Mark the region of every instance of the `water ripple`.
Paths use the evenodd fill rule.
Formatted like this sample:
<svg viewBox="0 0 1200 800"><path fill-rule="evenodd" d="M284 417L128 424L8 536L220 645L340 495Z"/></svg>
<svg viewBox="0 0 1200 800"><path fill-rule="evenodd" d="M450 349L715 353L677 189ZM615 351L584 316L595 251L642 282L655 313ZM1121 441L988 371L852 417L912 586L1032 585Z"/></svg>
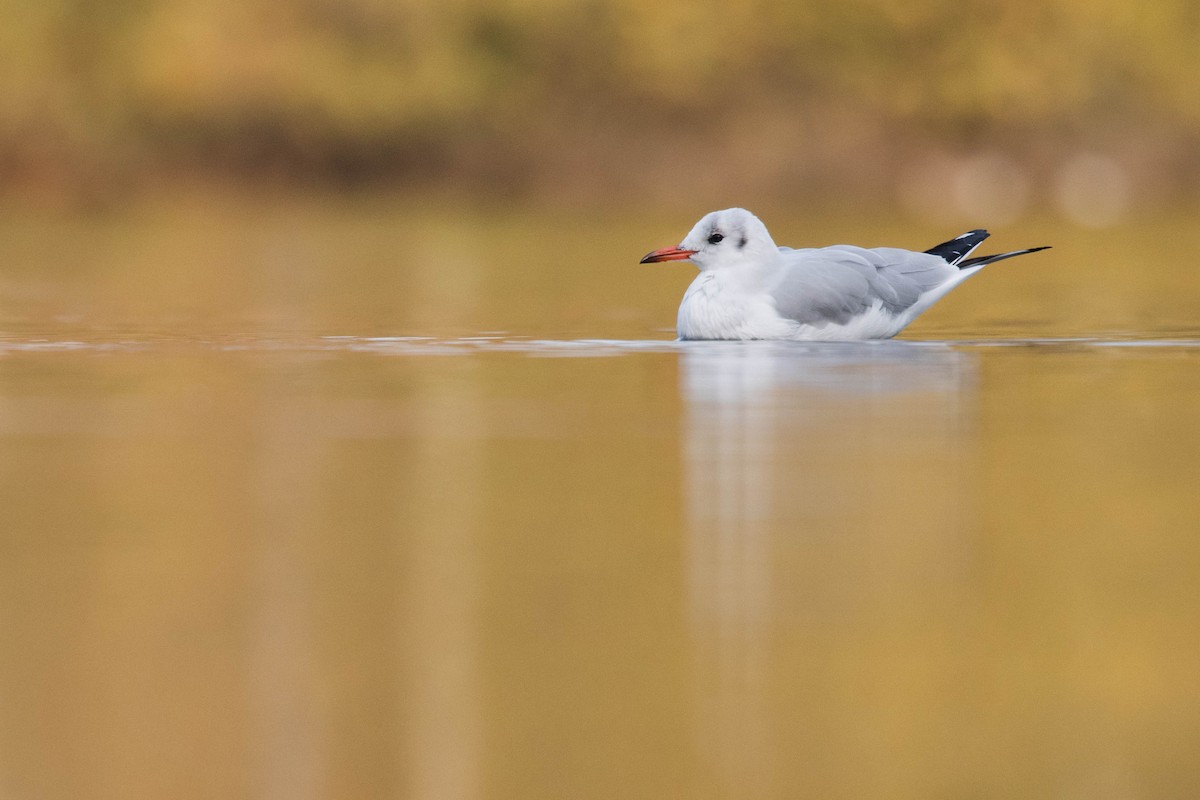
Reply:
<svg viewBox="0 0 1200 800"><path fill-rule="evenodd" d="M0 355L95 352L102 353L189 349L228 352L367 353L385 356L443 356L506 353L538 357L607 357L653 353L724 353L748 351L781 357L858 358L901 358L904 354L933 349L1016 348L1085 350L1119 348L1157 348L1200 349L1200 338L1079 337L1000 339L893 340L856 342L706 341L687 342L665 339L549 339L487 333L450 338L426 336L375 336L333 335L314 337L269 336L192 337L182 336L94 337L0 337Z"/></svg>

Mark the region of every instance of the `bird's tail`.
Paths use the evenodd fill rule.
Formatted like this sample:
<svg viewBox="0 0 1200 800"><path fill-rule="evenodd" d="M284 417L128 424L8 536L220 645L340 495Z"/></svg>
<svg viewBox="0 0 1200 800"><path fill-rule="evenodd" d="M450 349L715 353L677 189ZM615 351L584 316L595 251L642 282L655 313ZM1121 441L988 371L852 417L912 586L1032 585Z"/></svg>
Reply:
<svg viewBox="0 0 1200 800"><path fill-rule="evenodd" d="M1040 251L1051 248L1048 246L1037 247L1004 253L967 259L960 262L952 262L960 269L964 269L981 266L1013 257Z"/></svg>

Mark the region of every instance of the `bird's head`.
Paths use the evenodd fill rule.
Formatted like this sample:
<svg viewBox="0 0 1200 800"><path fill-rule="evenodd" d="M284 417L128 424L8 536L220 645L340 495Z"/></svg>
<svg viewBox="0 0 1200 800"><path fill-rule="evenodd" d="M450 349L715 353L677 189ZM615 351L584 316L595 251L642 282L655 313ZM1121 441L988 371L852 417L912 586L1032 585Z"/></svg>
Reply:
<svg viewBox="0 0 1200 800"><path fill-rule="evenodd" d="M749 211L738 207L709 213L700 220L678 246L663 248L647 254L640 262L645 263L679 260L689 260L703 271L763 263L778 256L778 249L763 223Z"/></svg>

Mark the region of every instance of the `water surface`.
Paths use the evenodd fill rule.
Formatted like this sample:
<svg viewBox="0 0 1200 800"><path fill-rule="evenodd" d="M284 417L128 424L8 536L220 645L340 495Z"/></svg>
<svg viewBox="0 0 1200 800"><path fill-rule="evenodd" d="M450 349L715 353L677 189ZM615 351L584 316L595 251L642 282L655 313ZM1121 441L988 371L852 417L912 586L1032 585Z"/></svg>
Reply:
<svg viewBox="0 0 1200 800"><path fill-rule="evenodd" d="M617 284L561 262L554 273L506 225L443 226L414 246L376 218L275 213L243 227L222 216L38 224L60 233L35 249L30 224L10 230L0 358L0 795L19 797L783 798L888 796L1165 797L1199 793L1200 536L1200 341L1189 327L1196 286L1163 297L1162 325L1106 330L1104 308L1143 320L1161 275L1080 292L1075 256L1058 262L1065 275L1014 271L922 320L906 340L863 344L675 343L666 328L689 274L614 269ZM433 239L460 248L435 263L410 254ZM573 231L542 224L547 248ZM1047 300L1045 280L1066 293Z"/></svg>

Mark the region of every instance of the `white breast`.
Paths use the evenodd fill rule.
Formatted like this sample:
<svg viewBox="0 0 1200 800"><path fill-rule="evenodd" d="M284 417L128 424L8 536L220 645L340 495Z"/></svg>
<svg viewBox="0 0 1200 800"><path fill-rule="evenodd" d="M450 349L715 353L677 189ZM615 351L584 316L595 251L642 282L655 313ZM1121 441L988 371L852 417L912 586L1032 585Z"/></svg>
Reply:
<svg viewBox="0 0 1200 800"><path fill-rule="evenodd" d="M736 275L732 277L714 271L700 273L689 287L680 306L677 319L677 334L682 339L781 339L792 338L797 326L779 316L769 295L762 292L748 291L737 283Z"/></svg>

